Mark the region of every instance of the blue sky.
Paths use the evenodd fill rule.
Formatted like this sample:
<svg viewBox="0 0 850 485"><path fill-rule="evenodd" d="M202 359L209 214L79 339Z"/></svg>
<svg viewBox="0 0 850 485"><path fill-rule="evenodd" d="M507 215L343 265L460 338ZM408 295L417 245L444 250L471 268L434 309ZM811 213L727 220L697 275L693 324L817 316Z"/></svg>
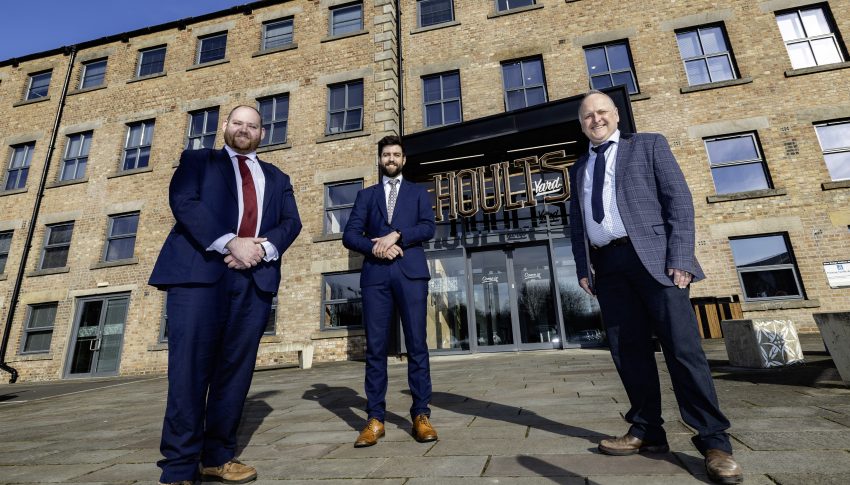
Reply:
<svg viewBox="0 0 850 485"><path fill-rule="evenodd" d="M237 5L249 4L252 0L3 0L0 8L4 21L0 33L0 61L16 57L95 39L144 27L221 10Z"/></svg>

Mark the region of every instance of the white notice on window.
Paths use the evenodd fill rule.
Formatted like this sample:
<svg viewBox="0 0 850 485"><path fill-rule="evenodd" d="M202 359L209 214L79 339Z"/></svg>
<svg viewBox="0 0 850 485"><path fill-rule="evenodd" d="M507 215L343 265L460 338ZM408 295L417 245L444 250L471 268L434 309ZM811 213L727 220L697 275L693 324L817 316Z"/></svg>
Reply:
<svg viewBox="0 0 850 485"><path fill-rule="evenodd" d="M828 282L831 288L839 288L850 287L850 260L844 260L842 261L837 261L825 262L823 263Z"/></svg>

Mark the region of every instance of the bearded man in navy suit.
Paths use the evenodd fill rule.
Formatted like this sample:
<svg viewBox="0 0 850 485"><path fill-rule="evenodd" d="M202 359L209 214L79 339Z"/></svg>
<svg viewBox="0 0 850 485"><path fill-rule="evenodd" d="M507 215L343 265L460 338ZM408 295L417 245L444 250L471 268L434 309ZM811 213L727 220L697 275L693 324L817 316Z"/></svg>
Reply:
<svg viewBox="0 0 850 485"><path fill-rule="evenodd" d="M281 279L281 257L300 232L301 224L289 177L273 165L259 160L255 151L264 135L260 113L252 107L238 106L232 110L222 126L225 144L222 150L205 149L184 151L169 186L169 203L176 222L164 244L149 281L151 285L167 291L169 388L160 449L164 457L158 464L162 470L160 484L192 484L198 478L199 466L202 478L230 483L245 483L256 479L256 469L236 460L236 433L251 380L259 344Z"/></svg>
<svg viewBox="0 0 850 485"><path fill-rule="evenodd" d="M610 345L611 354L630 401L631 408L625 416L631 427L624 436L600 441L599 452L610 455L628 455L641 452L667 452L669 448L662 424L660 386L652 338L653 332L660 341L683 420L698 433L691 439L704 457L709 478L718 483L733 484L743 481L741 469L734 459L728 433L729 422L720 410L709 367L702 348L696 318L689 300L689 284L705 277L694 255L695 230L693 202L688 186L665 138L658 134L624 134L618 130L619 115L611 98L598 91L592 91L584 97L579 110L579 122L591 145L570 170L571 190L570 216L572 245L580 287L598 298Z"/></svg>
<svg viewBox="0 0 850 485"><path fill-rule="evenodd" d="M366 358L365 389L367 397L367 423L355 442L355 447L373 446L384 434L387 382L387 349L394 311L400 316L408 355L408 381L413 401L410 411L413 423L412 436L419 442L437 441L437 434L430 422L431 383L426 335L426 309L429 275L422 243L431 239L436 231L431 199L424 188L403 178L402 169L406 161L401 140L395 136L386 136L378 142L380 182L359 192L343 234L343 246L365 256L361 274L361 285L364 323L366 328Z"/></svg>

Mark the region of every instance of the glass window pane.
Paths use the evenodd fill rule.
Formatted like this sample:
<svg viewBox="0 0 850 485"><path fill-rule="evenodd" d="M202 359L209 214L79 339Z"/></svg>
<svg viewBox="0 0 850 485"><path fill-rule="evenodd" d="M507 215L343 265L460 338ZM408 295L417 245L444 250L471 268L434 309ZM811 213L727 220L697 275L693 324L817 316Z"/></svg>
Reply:
<svg viewBox="0 0 850 485"><path fill-rule="evenodd" d="M28 322L27 329L46 328L53 327L54 324L57 307L56 305L42 305L44 306L31 307L31 312L30 321Z"/></svg>
<svg viewBox="0 0 850 485"><path fill-rule="evenodd" d="M453 20L452 4L452 0L422 0L418 2L419 10L419 26L424 27L450 21Z"/></svg>
<svg viewBox="0 0 850 485"><path fill-rule="evenodd" d="M539 60L532 60L523 62L524 85L528 86L531 85L539 85L543 84L543 73L542 62Z"/></svg>
<svg viewBox="0 0 850 485"><path fill-rule="evenodd" d="M717 194L723 194L765 189L769 187L762 163L746 164L712 168L712 175L714 179Z"/></svg>
<svg viewBox="0 0 850 485"><path fill-rule="evenodd" d="M441 99L441 76L432 77L423 79L423 86L424 98L425 102L437 101Z"/></svg>
<svg viewBox="0 0 850 485"><path fill-rule="evenodd" d="M685 59L702 55L702 50L700 46L697 31L692 31L688 32L677 33L677 39L680 51L681 57Z"/></svg>
<svg viewBox="0 0 850 485"><path fill-rule="evenodd" d="M327 186L327 206L330 208L341 205L354 204L357 194L362 187L362 182L356 182L337 185L331 185Z"/></svg>
<svg viewBox="0 0 850 485"><path fill-rule="evenodd" d="M357 130L361 129L362 123L362 109L356 109L348 110L346 114L344 131L350 131Z"/></svg>
<svg viewBox="0 0 850 485"><path fill-rule="evenodd" d="M331 111L336 111L340 110L345 109L345 85L341 86L334 86L330 88L330 94L329 105Z"/></svg>
<svg viewBox="0 0 850 485"><path fill-rule="evenodd" d="M45 250L42 266L42 269L60 268L66 265L69 249L66 245L65 247L53 248L49 248Z"/></svg>
<svg viewBox="0 0 850 485"><path fill-rule="evenodd" d="M611 70L616 70L631 69L631 65L628 54L628 50L625 44L615 44L608 46L607 51Z"/></svg>
<svg viewBox="0 0 850 485"><path fill-rule="evenodd" d="M330 210L326 212L325 223L325 234L335 234L342 233L353 209L349 208L344 209L340 209Z"/></svg>
<svg viewBox="0 0 850 485"><path fill-rule="evenodd" d="M138 151L136 148L125 151L123 166L123 170L131 170L137 168Z"/></svg>
<svg viewBox="0 0 850 485"><path fill-rule="evenodd" d="M834 38L830 37L814 40L811 43L811 47L813 51L817 65L823 65L842 62L841 56Z"/></svg>
<svg viewBox="0 0 850 485"><path fill-rule="evenodd" d="M625 85L629 88L629 93L635 93L637 92L631 72L621 72L612 74L613 81L613 85Z"/></svg>
<svg viewBox="0 0 850 485"><path fill-rule="evenodd" d="M62 225L52 226L49 229L49 233L48 244L56 244L69 243L71 240L73 229L73 224L66 224Z"/></svg>
<svg viewBox="0 0 850 485"><path fill-rule="evenodd" d="M592 87L596 89L601 89L613 86L611 76L607 74L598 76L594 76L591 80Z"/></svg>
<svg viewBox="0 0 850 485"><path fill-rule="evenodd" d="M767 236L737 239L731 239L730 244L735 264L738 268L792 263L785 239L782 235Z"/></svg>
<svg viewBox="0 0 850 485"><path fill-rule="evenodd" d="M522 108L526 107L524 93L521 89L516 91L512 91L507 93L507 109L508 111Z"/></svg>
<svg viewBox="0 0 850 485"><path fill-rule="evenodd" d="M286 140L287 121L283 121L274 124L271 131L272 133L269 143L273 144L284 143Z"/></svg>
<svg viewBox="0 0 850 485"><path fill-rule="evenodd" d="M264 49L271 49L291 44L293 39L293 21L290 19L272 23L265 25L265 30Z"/></svg>
<svg viewBox="0 0 850 485"><path fill-rule="evenodd" d="M223 59L225 56L227 37L226 35L218 35L218 36L207 38L201 40L200 54L198 63L203 63Z"/></svg>
<svg viewBox="0 0 850 485"><path fill-rule="evenodd" d="M97 86L103 84L107 62L105 60L90 63L85 65L84 72L84 77L81 83L81 88L85 88Z"/></svg>
<svg viewBox="0 0 850 485"><path fill-rule="evenodd" d="M129 147L137 147L141 145L142 134L143 130L143 124L134 124L129 127L128 139L126 145L129 149Z"/></svg>
<svg viewBox="0 0 850 485"><path fill-rule="evenodd" d="M12 233L8 232L0 234L0 253L8 253L10 249L11 243Z"/></svg>
<svg viewBox="0 0 850 485"><path fill-rule="evenodd" d="M325 275L324 280L324 301L346 299L357 299L361 298L360 280L360 272L356 273L350 273L330 275Z"/></svg>
<svg viewBox="0 0 850 485"><path fill-rule="evenodd" d="M522 75L520 63L503 64L503 71L504 85L506 90L518 88L523 86Z"/></svg>
<svg viewBox="0 0 850 485"><path fill-rule="evenodd" d="M745 293L748 298L795 297L802 296L799 291L793 269L792 268L748 272L741 273Z"/></svg>
<svg viewBox="0 0 850 485"><path fill-rule="evenodd" d="M199 135L204 132L204 128L205 114L202 112L198 113L191 114L191 120L190 135Z"/></svg>
<svg viewBox="0 0 850 485"><path fill-rule="evenodd" d="M721 27L707 27L709 28L700 29L700 37L702 44L703 54L709 54L729 51L728 50Z"/></svg>
<svg viewBox="0 0 850 485"><path fill-rule="evenodd" d="M442 76L443 82L443 95L445 99L460 98L460 85L459 76L456 72L451 74L447 74Z"/></svg>
<svg viewBox="0 0 850 485"><path fill-rule="evenodd" d="M708 68L711 82L716 82L729 80L734 78L733 72L730 60L725 54L721 56L707 58Z"/></svg>
<svg viewBox="0 0 850 485"><path fill-rule="evenodd" d="M329 124L329 133L337 133L343 131L343 124L345 116L345 112L338 112L330 115Z"/></svg>
<svg viewBox="0 0 850 485"><path fill-rule="evenodd" d="M218 129L218 125L219 113L217 109L213 110L207 111L205 130L206 133L214 133Z"/></svg>
<svg viewBox="0 0 850 485"><path fill-rule="evenodd" d="M815 66L816 62L809 43L806 41L787 45L787 48L793 69L798 69Z"/></svg>
<svg viewBox="0 0 850 485"><path fill-rule="evenodd" d="M358 31L362 29L362 25L361 21L362 5L359 4L332 10L332 35L338 35L346 33Z"/></svg>
<svg viewBox="0 0 850 485"><path fill-rule="evenodd" d="M707 64L704 59L697 59L699 60L687 61L685 64L689 85L696 85L708 83L711 81L709 76Z"/></svg>
<svg viewBox="0 0 850 485"><path fill-rule="evenodd" d="M356 82L348 84L348 96L347 107L359 107L363 106L363 82Z"/></svg>
<svg viewBox="0 0 850 485"><path fill-rule="evenodd" d="M444 123L446 124L459 123L461 120L461 115L460 102L456 101L452 101L444 103Z"/></svg>
<svg viewBox="0 0 850 485"><path fill-rule="evenodd" d="M82 135L82 145L80 153L80 156L88 156L90 149L92 138L91 133L87 133Z"/></svg>
<svg viewBox="0 0 850 485"><path fill-rule="evenodd" d="M325 305L325 326L329 328L336 327L358 326L362 324L362 303L358 301L349 303L329 304Z"/></svg>
<svg viewBox="0 0 850 485"><path fill-rule="evenodd" d="M44 331L42 332L31 332L27 334L23 350L25 352L40 352L49 351L52 337L52 331Z"/></svg>
<svg viewBox="0 0 850 485"><path fill-rule="evenodd" d="M845 148L850 148L850 121L845 123L817 126L816 129L822 150L827 150Z"/></svg>
<svg viewBox="0 0 850 485"><path fill-rule="evenodd" d="M66 152L66 158L70 158L74 157L79 156L82 143L82 137L78 135L74 135L69 137Z"/></svg>
<svg viewBox="0 0 850 485"><path fill-rule="evenodd" d="M807 37L813 37L832 33L824 12L821 8L814 8L816 9L803 10L799 13L802 19L802 23Z"/></svg>
<svg viewBox="0 0 850 485"><path fill-rule="evenodd" d="M753 136L740 136L738 137L710 140L706 142L709 159L711 164L718 164L735 161L755 160L760 158L757 149Z"/></svg>
<svg viewBox="0 0 850 485"><path fill-rule="evenodd" d="M155 126L154 122L147 122L142 125L144 126L142 144L145 145L151 145L154 131Z"/></svg>
<svg viewBox="0 0 850 485"><path fill-rule="evenodd" d="M850 152L842 152L840 153L824 154L825 161L832 181L845 180L850 179Z"/></svg>
<svg viewBox="0 0 850 485"><path fill-rule="evenodd" d="M117 217L113 218L112 230L111 235L114 236L132 234L136 234L138 223L138 213L133 215Z"/></svg>
<svg viewBox="0 0 850 485"><path fill-rule="evenodd" d="M138 76L144 76L159 73L164 70L164 63L166 48L158 48L148 51L140 52L140 62Z"/></svg>
<svg viewBox="0 0 850 485"><path fill-rule="evenodd" d="M537 88L531 88L526 90L527 105L531 106L544 103L546 102L546 97L544 88L539 87Z"/></svg>
<svg viewBox="0 0 850 485"><path fill-rule="evenodd" d="M442 107L440 103L426 106L426 127L439 126L443 124L442 113Z"/></svg>
<svg viewBox="0 0 850 485"><path fill-rule="evenodd" d="M274 118L275 121L288 119L289 97L287 96L280 96L275 99L275 103Z"/></svg>
<svg viewBox="0 0 850 485"><path fill-rule="evenodd" d="M802 23L801 23L796 11L791 13L783 14L777 16L777 21L783 40L787 42L792 40L804 38L805 36Z"/></svg>
<svg viewBox="0 0 850 485"><path fill-rule="evenodd" d="M592 75L603 72L609 71L607 60L605 54L605 50L602 46L598 48L586 49L585 54L588 70L588 72Z"/></svg>
<svg viewBox="0 0 850 485"><path fill-rule="evenodd" d="M107 251L105 257L105 261L113 261L132 258L133 257L133 253L135 241L135 237L130 238L123 238L109 241Z"/></svg>
<svg viewBox="0 0 850 485"><path fill-rule="evenodd" d="M263 120L268 123L273 120L273 113L274 103L273 99L269 98L269 99L260 100L258 104L258 110L260 113Z"/></svg>

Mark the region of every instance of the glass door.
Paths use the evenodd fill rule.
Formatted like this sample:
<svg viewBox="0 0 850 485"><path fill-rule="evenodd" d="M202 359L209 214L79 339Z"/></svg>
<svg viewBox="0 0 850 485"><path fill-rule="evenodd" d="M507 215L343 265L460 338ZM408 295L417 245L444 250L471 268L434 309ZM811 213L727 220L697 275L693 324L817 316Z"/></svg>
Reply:
<svg viewBox="0 0 850 485"><path fill-rule="evenodd" d="M498 249L470 253L470 260L474 309L474 320L476 331L476 337L479 350L513 350L517 348L515 343L512 313L512 300L511 289L512 283L508 272L507 255L506 250Z"/></svg>
<svg viewBox="0 0 850 485"><path fill-rule="evenodd" d="M90 377L110 375L116 375L118 371L129 299L128 295L92 298L79 300L67 374L68 377Z"/></svg>
<svg viewBox="0 0 850 485"><path fill-rule="evenodd" d="M561 340L553 290L552 271L549 259L548 246L536 245L515 248L510 253L515 284L515 294L519 331L523 348L560 348Z"/></svg>

